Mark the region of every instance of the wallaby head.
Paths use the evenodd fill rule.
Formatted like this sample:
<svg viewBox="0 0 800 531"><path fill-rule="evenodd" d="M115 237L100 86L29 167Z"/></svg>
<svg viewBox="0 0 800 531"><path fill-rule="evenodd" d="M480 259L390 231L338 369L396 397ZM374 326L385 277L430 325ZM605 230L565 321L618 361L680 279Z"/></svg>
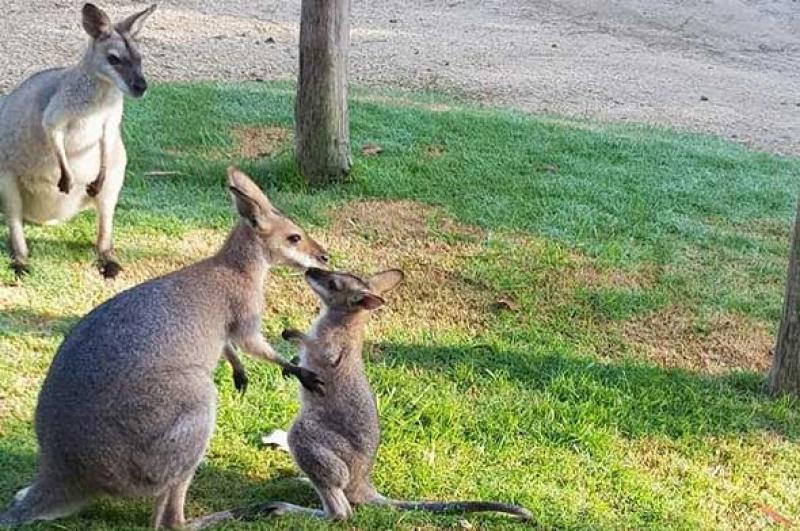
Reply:
<svg viewBox="0 0 800 531"><path fill-rule="evenodd" d="M117 86L122 92L136 98L141 97L147 89L147 83L143 75L141 65L142 59L134 40L146 20L156 9L155 4L143 11L134 14L114 24L104 11L91 3L86 3L82 10L82 21L84 29L91 38L91 42L86 59L93 71L103 78Z"/></svg>
<svg viewBox="0 0 800 531"><path fill-rule="evenodd" d="M306 281L325 306L331 309L353 313L368 310L374 310L382 306L385 302L382 295L396 287L404 278L402 271L395 269L387 270L373 275L363 280L357 276L347 273L329 271L311 267L305 274Z"/></svg>
<svg viewBox="0 0 800 531"><path fill-rule="evenodd" d="M302 270L313 267L325 267L329 259L327 252L321 245L307 235L304 230L274 207L258 186L245 174L231 166L228 170L228 184L237 210L242 219L254 229L254 233L260 243L268 262L273 265L284 265Z"/></svg>

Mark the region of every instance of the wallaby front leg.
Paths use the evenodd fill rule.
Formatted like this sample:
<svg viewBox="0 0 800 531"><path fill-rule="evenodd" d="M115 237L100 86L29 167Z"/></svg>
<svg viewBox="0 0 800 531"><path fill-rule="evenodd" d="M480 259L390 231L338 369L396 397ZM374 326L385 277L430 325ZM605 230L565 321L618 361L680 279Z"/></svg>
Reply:
<svg viewBox="0 0 800 531"><path fill-rule="evenodd" d="M223 349L223 353L226 359L232 367L234 384L236 389L243 395L246 391L249 380L247 376L246 371L241 361L237 355L234 348L230 343L226 343Z"/></svg>
<svg viewBox="0 0 800 531"><path fill-rule="evenodd" d="M258 334L248 338L239 344L242 348L254 357L260 358L279 365L283 370L285 374L295 376L305 388L312 392L323 394L322 386L325 384L317 378L316 373L307 369L297 366L282 358L260 334Z"/></svg>
<svg viewBox="0 0 800 531"><path fill-rule="evenodd" d="M107 159L106 160L107 155L110 151L110 145L111 140L109 132L110 128L108 124L105 124L103 131L103 135L99 144L100 148L100 168L96 179L87 186L87 194L91 197L95 197L101 190L106 177Z"/></svg>
<svg viewBox="0 0 800 531"><path fill-rule="evenodd" d="M28 249L24 235L23 226L23 208L21 195L18 188L14 182L10 182L3 189L2 197L4 206L4 212L9 232L9 241L12 261L11 266L17 277L25 275L28 271L27 263Z"/></svg>
<svg viewBox="0 0 800 531"><path fill-rule="evenodd" d="M65 147L65 135L64 128L60 127L55 127L50 134L51 142L55 150L60 169L60 178L58 184L59 190L63 193L68 194L71 189L73 181L73 175L67 159Z"/></svg>

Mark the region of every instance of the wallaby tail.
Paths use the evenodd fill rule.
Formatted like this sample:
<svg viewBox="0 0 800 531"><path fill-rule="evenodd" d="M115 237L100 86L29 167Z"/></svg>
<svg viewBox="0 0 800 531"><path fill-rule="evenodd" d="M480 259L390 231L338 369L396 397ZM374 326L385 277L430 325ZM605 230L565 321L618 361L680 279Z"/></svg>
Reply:
<svg viewBox="0 0 800 531"><path fill-rule="evenodd" d="M69 515L81 508L84 504L83 500L69 499L56 491L42 486L35 483L17 494L9 509L0 515L0 526L14 526L41 520L51 520Z"/></svg>
<svg viewBox="0 0 800 531"><path fill-rule="evenodd" d="M461 513L484 512L496 512L509 514L526 521L533 520L533 515L530 511L523 507L511 504L498 502L478 501L453 501L447 502L425 501L413 501L395 500L386 498L382 498L380 502L402 510L413 510L437 513Z"/></svg>

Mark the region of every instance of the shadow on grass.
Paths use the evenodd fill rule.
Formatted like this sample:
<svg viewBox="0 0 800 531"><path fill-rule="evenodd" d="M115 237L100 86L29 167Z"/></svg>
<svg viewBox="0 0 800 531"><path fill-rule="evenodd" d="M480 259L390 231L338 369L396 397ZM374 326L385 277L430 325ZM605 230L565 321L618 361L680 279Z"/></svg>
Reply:
<svg viewBox="0 0 800 531"><path fill-rule="evenodd" d="M26 335L33 336L49 337L66 335L79 319L79 316L67 316L38 312L18 307L13 309L3 311L0 315L0 337L6 334L12 334L17 335L21 333Z"/></svg>
<svg viewBox="0 0 800 531"><path fill-rule="evenodd" d="M392 366L417 366L449 376L461 392L466 393L474 385L482 389L496 389L498 380L504 380L515 387L514 399L525 401L530 408L520 407L521 414L531 416L530 423L542 424L545 412L560 422L563 430L541 430L551 442L570 443L569 426L593 426L598 429L615 429L623 436L633 438L661 435L673 438L696 438L711 435L742 434L769 431L791 440L800 439L800 415L797 401L786 398L774 400L765 392L763 376L749 372L737 372L719 376L698 374L679 369L666 369L637 362L605 362L561 354L538 354L520 351L496 350L490 347L468 348L383 343L375 346L382 352L385 362ZM462 374L473 374L469 379Z"/></svg>

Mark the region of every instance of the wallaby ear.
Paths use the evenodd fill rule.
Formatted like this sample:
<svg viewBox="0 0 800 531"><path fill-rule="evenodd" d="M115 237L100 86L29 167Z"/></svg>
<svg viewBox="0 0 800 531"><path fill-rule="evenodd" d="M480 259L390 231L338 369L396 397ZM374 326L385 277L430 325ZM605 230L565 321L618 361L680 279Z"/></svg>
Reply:
<svg viewBox="0 0 800 531"><path fill-rule="evenodd" d="M385 304L385 300L377 295L367 292L365 292L358 296L355 302L355 304L366 310L375 310L379 308Z"/></svg>
<svg viewBox="0 0 800 531"><path fill-rule="evenodd" d="M404 275L402 271L398 269L391 269L373 275L366 280L372 290L379 294L383 294L393 289L404 279Z"/></svg>
<svg viewBox="0 0 800 531"><path fill-rule="evenodd" d="M91 3L85 3L82 9L82 25L89 36L96 40L111 34L113 30L113 26L111 21L107 14L102 9Z"/></svg>
<svg viewBox="0 0 800 531"><path fill-rule="evenodd" d="M135 38L142 28L146 19L157 9L157 4L153 4L148 8L143 11L133 14L119 22L115 26L118 32L129 36Z"/></svg>
<svg viewBox="0 0 800 531"><path fill-rule="evenodd" d="M232 166L228 168L228 185L229 189L232 194L238 212L240 216L246 219L255 227L265 228L268 222L272 207L267 198L255 183L248 176L238 169Z"/></svg>

